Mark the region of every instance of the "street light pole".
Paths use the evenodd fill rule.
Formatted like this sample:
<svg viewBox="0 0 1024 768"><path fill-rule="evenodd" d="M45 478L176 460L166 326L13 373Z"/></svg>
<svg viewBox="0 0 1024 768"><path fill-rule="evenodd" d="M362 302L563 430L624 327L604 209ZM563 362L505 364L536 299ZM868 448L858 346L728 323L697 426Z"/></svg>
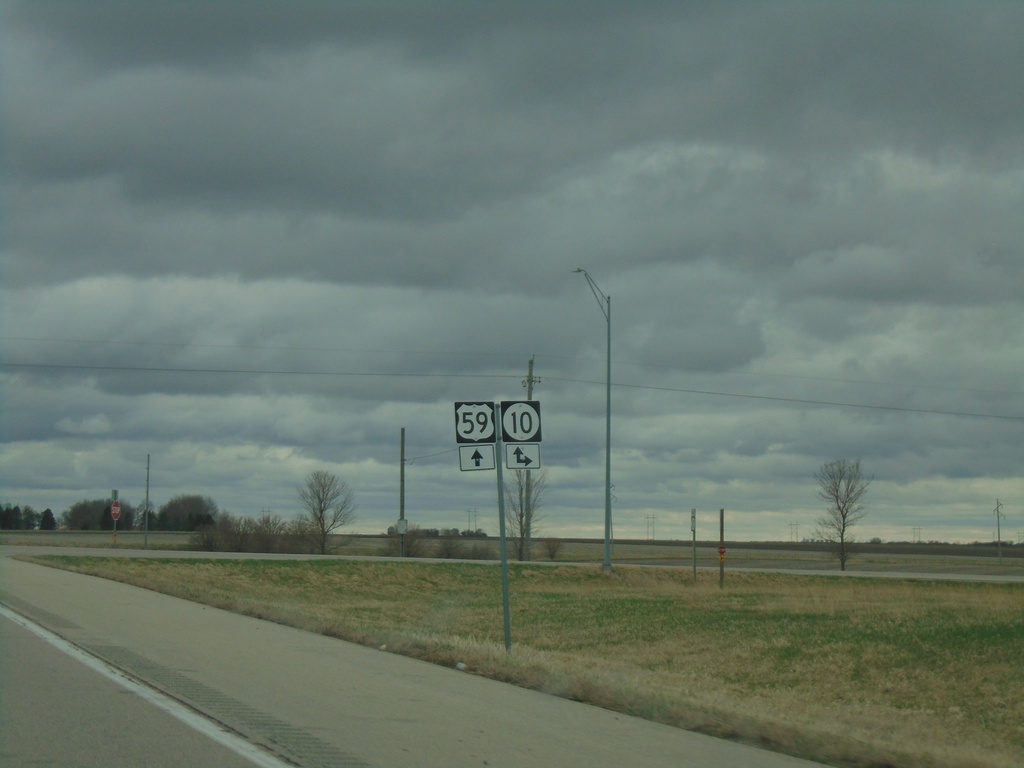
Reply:
<svg viewBox="0 0 1024 768"><path fill-rule="evenodd" d="M603 567L605 572L611 572L611 559L612 520L611 505L611 352L611 298L601 291L587 271L578 267L574 272L583 274L596 298L600 309L606 320L607 328L606 357L606 440L605 463L605 525L604 558Z"/></svg>

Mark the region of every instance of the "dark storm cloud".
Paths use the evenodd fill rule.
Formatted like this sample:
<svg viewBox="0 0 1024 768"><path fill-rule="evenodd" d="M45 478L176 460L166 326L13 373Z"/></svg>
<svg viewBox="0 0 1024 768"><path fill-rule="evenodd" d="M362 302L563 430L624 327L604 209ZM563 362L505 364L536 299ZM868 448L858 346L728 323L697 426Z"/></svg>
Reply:
<svg viewBox="0 0 1024 768"><path fill-rule="evenodd" d="M927 15L908 5L780 4L591 4L586 15L567 4L515 4L482 10L477 4L361 3L322 4L93 3L15 3L9 12L19 54L8 74L16 108L7 111L12 233L10 279L27 279L32 266L19 244L32 238L31 263L62 262L74 275L96 270L261 277L294 273L327 279L416 284L472 279L471 259L543 260L553 241L532 244L530 232L565 233L598 264L627 253L634 263L723 258L766 269L792 265L798 258L839 262L863 244L884 250L910 215L934 217L933 206L918 213L880 184L864 152L903 150L955 166L1019 161L1024 97L1009 85L1024 68L1016 35L1024 15L1017 4L943 5ZM969 261L983 253L999 286L1015 275L1016 254L1003 217L978 240L958 233ZM605 196L600 218L564 193L568 180L583 177ZM899 294L923 271L910 262L890 268L906 277L866 286ZM980 211L1020 205L1019 190L998 200L983 186L976 191ZM916 242L898 261L931 259L934 242ZM662 156L680 143L705 145L708 155ZM617 179L615 163L665 166ZM53 217L80 216L71 241ZM937 225L960 230L957 216L942 216ZM967 191L948 195L951 215Z"/></svg>
<svg viewBox="0 0 1024 768"><path fill-rule="evenodd" d="M1020 6L941 5L935 13L921 14L911 5L875 5L868 11L839 4L698 4L679 11L663 4L594 4L584 17L561 4L519 4L486 13L476 4L304 4L305 13L277 3L92 4L47 2L18 5L10 15L35 38L50 39L62 52L103 66L25 119L15 121L13 169L42 178L115 174L130 197L165 199L180 204L279 206L377 215L451 216L473 204L527 192L618 147L681 139L731 143L783 153L854 152L881 145L937 155L948 152L1000 162L1018 152L1024 116L1020 91L1003 86L1024 70L1017 37L1024 15ZM218 69L213 59L237 65Z"/></svg>

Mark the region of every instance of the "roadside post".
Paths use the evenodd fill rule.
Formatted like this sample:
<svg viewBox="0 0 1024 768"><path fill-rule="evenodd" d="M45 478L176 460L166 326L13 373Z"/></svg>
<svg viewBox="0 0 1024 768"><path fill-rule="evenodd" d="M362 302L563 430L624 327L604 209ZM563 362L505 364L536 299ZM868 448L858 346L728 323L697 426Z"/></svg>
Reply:
<svg viewBox="0 0 1024 768"><path fill-rule="evenodd" d="M144 511L144 549L148 549L148 526L150 514L149 503L150 466L150 455L147 453L146 482L145 500Z"/></svg>
<svg viewBox="0 0 1024 768"><path fill-rule="evenodd" d="M724 535L724 507L720 511L720 545L718 549L720 568L720 589L724 587L724 565L726 557L726 548L724 544L725 540Z"/></svg>
<svg viewBox="0 0 1024 768"><path fill-rule="evenodd" d="M693 575L695 584L697 580L697 558L696 535L696 508L691 508L691 522L692 544L693 570Z"/></svg>
<svg viewBox="0 0 1024 768"><path fill-rule="evenodd" d="M405 517L405 428L402 427L400 433L400 474L399 497L399 518L396 525L396 532L399 538L399 557L405 558L405 537L408 527Z"/></svg>
<svg viewBox="0 0 1024 768"><path fill-rule="evenodd" d="M120 517L121 513L120 503L118 499L118 492L117 488L112 490L111 516L113 520L113 545L116 546L117 540L117 523Z"/></svg>
<svg viewBox="0 0 1024 768"><path fill-rule="evenodd" d="M502 454L504 449L505 466L510 469L535 469L541 466L539 445L541 438L540 405L538 401L477 402L455 402L456 435L462 471L496 470L498 505L505 650L511 654L510 602Z"/></svg>

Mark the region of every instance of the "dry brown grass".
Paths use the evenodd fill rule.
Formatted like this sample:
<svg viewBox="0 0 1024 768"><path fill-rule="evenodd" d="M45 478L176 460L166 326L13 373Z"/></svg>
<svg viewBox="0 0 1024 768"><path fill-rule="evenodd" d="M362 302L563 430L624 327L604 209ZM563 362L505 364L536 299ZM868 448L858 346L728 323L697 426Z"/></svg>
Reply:
<svg viewBox="0 0 1024 768"><path fill-rule="evenodd" d="M677 726L751 742L835 765L1006 768L1024 765L1024 585L919 582L731 573L723 590L715 573L701 574L696 584L688 571L618 567L610 576L596 567L512 567L512 655L503 653L499 569L488 565L343 561L206 561L58 558L47 561L217 606L445 664L466 663L473 672Z"/></svg>

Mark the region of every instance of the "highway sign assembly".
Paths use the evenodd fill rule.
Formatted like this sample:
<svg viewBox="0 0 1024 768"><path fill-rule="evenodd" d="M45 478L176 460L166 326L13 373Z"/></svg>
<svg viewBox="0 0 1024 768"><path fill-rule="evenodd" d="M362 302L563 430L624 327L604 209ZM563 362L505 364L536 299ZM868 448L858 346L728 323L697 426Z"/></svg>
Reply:
<svg viewBox="0 0 1024 768"><path fill-rule="evenodd" d="M454 402L456 435L461 471L496 470L505 645L506 653L512 653L505 506L505 493L502 464L496 461L504 443L506 467L515 470L527 470L540 468L541 421L539 400L522 401L502 401L499 405L492 402ZM501 433L497 430L496 414L501 423Z"/></svg>
<svg viewBox="0 0 1024 768"><path fill-rule="evenodd" d="M481 449L484 445L499 442L495 419L497 414L501 422L501 442L506 443L506 466L511 469L540 469L541 418L539 401L503 401L499 404L487 402L456 402L454 406L457 444L460 443L460 467L463 471L495 468L495 457L493 447L489 453Z"/></svg>

